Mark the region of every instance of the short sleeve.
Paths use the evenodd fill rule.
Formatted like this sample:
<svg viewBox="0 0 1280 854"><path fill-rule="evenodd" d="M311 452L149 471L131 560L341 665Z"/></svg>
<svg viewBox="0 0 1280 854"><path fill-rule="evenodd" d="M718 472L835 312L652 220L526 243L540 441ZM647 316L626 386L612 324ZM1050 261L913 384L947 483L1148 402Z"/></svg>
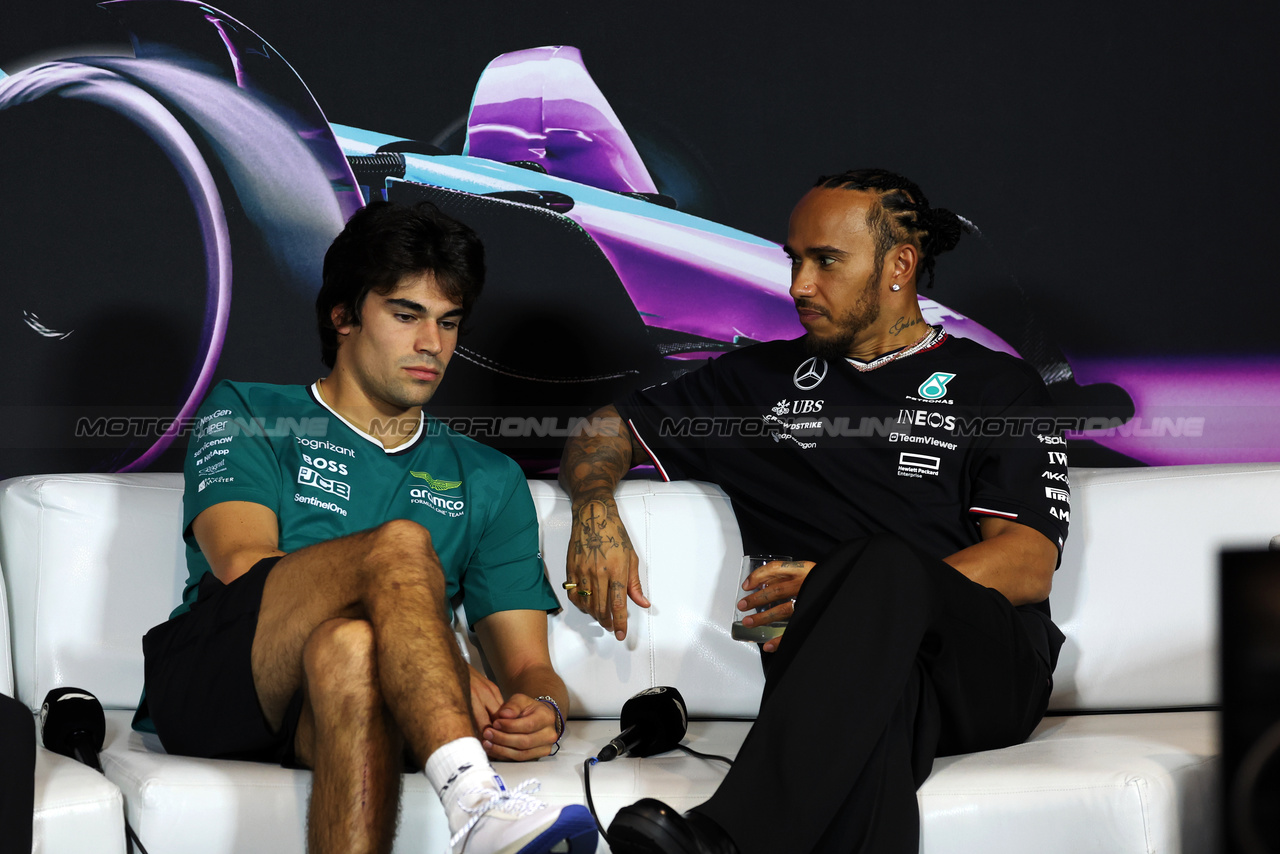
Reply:
<svg viewBox="0 0 1280 854"><path fill-rule="evenodd" d="M229 501L247 501L264 505L279 515L281 489L278 460L263 430L255 429L255 415L238 387L224 381L216 386L199 409L184 466L183 530L185 535L196 516L213 505Z"/></svg>
<svg viewBox="0 0 1280 854"><path fill-rule="evenodd" d="M1065 439L1056 425L1053 407L1046 389L1038 376L1031 376L1008 404L983 420L986 425L999 425L1000 429L988 428L989 435L976 444L972 465L972 486L969 513L974 516L991 516L1009 519L1037 530L1057 546L1060 555L1068 533L1070 510L1070 493Z"/></svg>
<svg viewBox="0 0 1280 854"><path fill-rule="evenodd" d="M461 579L462 601L470 627L492 613L508 610L555 610L560 606L547 578L538 540L538 524L534 504L526 481L515 463L510 463L504 485L487 516L484 530Z"/></svg>
<svg viewBox="0 0 1280 854"><path fill-rule="evenodd" d="M717 360L712 360L700 368L669 381L634 392L615 406L639 444L644 447L657 471L667 481L689 479L712 480L706 443L690 437L688 431L679 428L682 423L712 415L722 405L721 379L722 367Z"/></svg>

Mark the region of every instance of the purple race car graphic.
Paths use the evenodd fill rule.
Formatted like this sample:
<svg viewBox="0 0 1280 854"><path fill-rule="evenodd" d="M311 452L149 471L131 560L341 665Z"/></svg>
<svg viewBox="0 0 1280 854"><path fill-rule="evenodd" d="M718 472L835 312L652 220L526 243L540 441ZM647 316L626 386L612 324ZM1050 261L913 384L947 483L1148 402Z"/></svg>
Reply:
<svg viewBox="0 0 1280 854"><path fill-rule="evenodd" d="M0 80L0 138L76 165L76 174L48 167L18 191L57 197L72 207L86 194L161 193L179 199L137 226L140 255L170 258L113 277L153 294L156 323L139 316L120 286L87 288L71 305L46 290L11 284L47 276L47 256L9 273L10 307L19 313L0 345L36 367L29 382L57 406L85 405L85 382L66 382L103 341L113 340L101 317L123 315L151 348L128 365L132 383L164 391L138 404L162 417L163 430L98 455L100 468L146 469L182 434L212 382L223 376L297 382L315 376L315 350L293 343L263 355L262 318L279 324L282 343L314 340L306 319L319 282L319 260L346 218L373 195L410 202L426 198L475 227L487 244L490 271L485 293L432 410L510 415L579 414L643 384L662 381L716 354L753 342L802 334L788 291L789 264L777 244L684 212L659 187L574 47L540 47L497 56L484 71L474 92L462 154L448 154L426 143L329 122L298 74L265 40L234 18L193 0L115 0L103 4L129 31L135 56L81 57L34 65ZM1072 433L1138 461L1160 464L1270 458L1280 446L1276 428L1233 396L1220 400L1225 384L1242 376L1232 365L1200 366L1187 383L1153 366L1092 361L1082 371L1043 340L1016 348L979 323L923 296L920 308L929 322L1034 363L1082 432ZM88 156L67 127L89 127L125 140L91 175L130 172L115 185L90 186ZM559 438L512 453L535 468L556 456ZM4 234L22 234L23 216L0 219ZM95 245L87 253L112 257L112 247Z"/></svg>

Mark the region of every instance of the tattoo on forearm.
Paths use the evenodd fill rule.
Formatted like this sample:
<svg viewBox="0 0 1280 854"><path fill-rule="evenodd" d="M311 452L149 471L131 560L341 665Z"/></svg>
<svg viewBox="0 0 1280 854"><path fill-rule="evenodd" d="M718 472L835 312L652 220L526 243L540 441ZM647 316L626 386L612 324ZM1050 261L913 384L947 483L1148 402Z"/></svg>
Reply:
<svg viewBox="0 0 1280 854"><path fill-rule="evenodd" d="M630 468L631 456L631 443L629 437L623 437L619 432L621 425L615 420L597 419L595 437L579 436L570 439L566 446L561 465L560 481L571 496L577 497L594 493L611 496L617 484Z"/></svg>
<svg viewBox="0 0 1280 854"><path fill-rule="evenodd" d="M890 334L896 336L907 329L924 322L921 320L907 320L904 315L898 319L890 329Z"/></svg>

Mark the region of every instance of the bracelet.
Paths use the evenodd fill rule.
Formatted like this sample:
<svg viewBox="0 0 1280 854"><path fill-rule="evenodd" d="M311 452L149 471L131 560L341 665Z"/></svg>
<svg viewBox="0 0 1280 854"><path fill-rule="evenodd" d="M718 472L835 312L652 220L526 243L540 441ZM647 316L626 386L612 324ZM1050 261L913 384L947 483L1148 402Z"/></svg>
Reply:
<svg viewBox="0 0 1280 854"><path fill-rule="evenodd" d="M551 755L558 751L559 745L565 729L565 722L559 706L555 699L547 695L543 695L535 698L537 701L542 702L550 706L553 710L556 716L556 724L557 738L555 743L556 749Z"/></svg>

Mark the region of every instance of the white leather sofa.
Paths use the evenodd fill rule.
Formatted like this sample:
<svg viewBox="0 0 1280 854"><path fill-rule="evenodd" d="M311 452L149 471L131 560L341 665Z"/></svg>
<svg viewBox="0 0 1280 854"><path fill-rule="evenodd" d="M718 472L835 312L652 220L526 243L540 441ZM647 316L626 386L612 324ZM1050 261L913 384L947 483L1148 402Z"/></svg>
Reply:
<svg viewBox="0 0 1280 854"><path fill-rule="evenodd" d="M1280 528L1280 464L1073 471L1072 531L1052 595L1055 616L1068 637L1057 672L1051 713L1027 743L1004 750L940 759L920 793L923 852L1208 852L1216 848L1219 759L1216 703L1217 554L1222 547L1264 548ZM141 635L176 604L186 573L179 536L181 481L176 474L32 476L0 483L0 562L8 588L12 660L0 659L0 684L36 711L48 689L71 684L94 692L107 707L106 782L58 757L43 753L38 774L37 851L124 851L119 801L150 853L302 852L309 773L258 764L167 756L156 740L133 733L128 724L142 684ZM705 483L624 483L618 502L640 555L641 575L653 608L633 613L628 641L620 644L574 608L552 618L552 655L573 696L573 721L557 758L500 768L510 783L540 777L543 796L554 802L583 801L583 762L617 733L616 715L625 699L651 685L674 685L683 693L693 718L686 744L705 752L735 754L756 711L762 682L756 646L730 640L727 623L742 545L723 493ZM683 810L709 797L724 772L718 764L674 753L642 760L623 758L592 769L592 794L606 826L617 809L643 796L656 796ZM397 852L445 851L443 813L421 774L407 776ZM559 591L569 527L568 500L553 483L532 482L550 577Z"/></svg>

